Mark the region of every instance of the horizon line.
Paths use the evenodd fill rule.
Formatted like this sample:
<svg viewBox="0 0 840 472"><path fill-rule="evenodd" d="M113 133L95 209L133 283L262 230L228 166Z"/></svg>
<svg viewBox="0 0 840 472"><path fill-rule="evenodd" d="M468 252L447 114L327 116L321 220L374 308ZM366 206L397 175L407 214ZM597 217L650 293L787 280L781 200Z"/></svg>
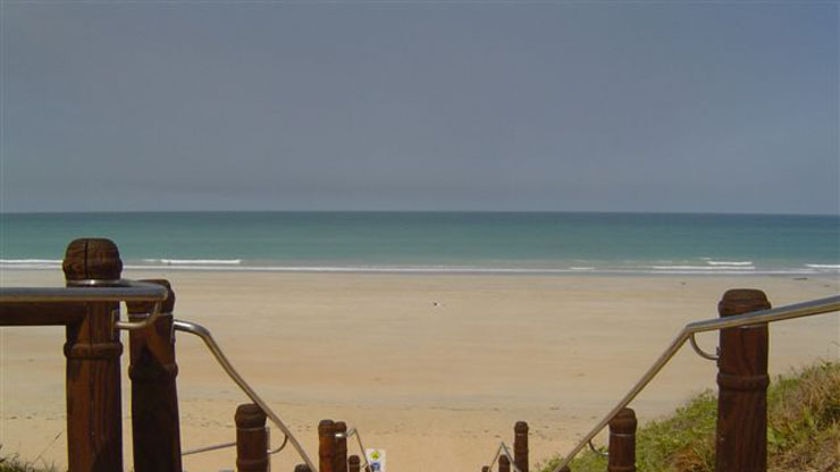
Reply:
<svg viewBox="0 0 840 472"><path fill-rule="evenodd" d="M648 210L565 210L561 209L549 210L509 210L477 209L377 209L230 209L218 210L196 209L134 210L34 210L25 211L17 210L7 211L0 208L0 215L29 214L54 215L61 214L135 214L168 213L172 214L185 213L296 213L355 213L382 214L393 213L442 214L475 213L498 214L614 214L681 215L731 215L754 216L809 216L840 217L840 212L834 213L808 213L753 211L720 211L704 210L700 211Z"/></svg>

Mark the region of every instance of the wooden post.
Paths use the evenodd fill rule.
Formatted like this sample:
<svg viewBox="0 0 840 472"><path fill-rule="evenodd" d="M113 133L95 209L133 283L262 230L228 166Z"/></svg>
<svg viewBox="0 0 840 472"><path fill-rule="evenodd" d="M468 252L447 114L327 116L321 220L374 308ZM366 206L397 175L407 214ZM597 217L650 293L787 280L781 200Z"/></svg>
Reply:
<svg viewBox="0 0 840 472"><path fill-rule="evenodd" d="M504 454L499 457L498 464L499 462L499 469L498 467L499 472L510 472L510 461L506 454L505 456Z"/></svg>
<svg viewBox="0 0 840 472"><path fill-rule="evenodd" d="M312 472L309 467L305 464L299 464L295 466L294 472Z"/></svg>
<svg viewBox="0 0 840 472"><path fill-rule="evenodd" d="M490 472L490 467L488 466L483 466L481 470L483 472Z"/></svg>
<svg viewBox="0 0 840 472"><path fill-rule="evenodd" d="M769 382L768 369L768 328L766 324L720 330L720 351L717 381L719 387L716 447L716 472L765 472L767 465L767 402L766 393ZM723 317L747 313L770 308L770 304L762 290L738 289L726 292L719 304L719 314Z"/></svg>
<svg viewBox="0 0 840 472"><path fill-rule="evenodd" d="M335 423L331 420L325 419L320 422L318 427L319 441L319 472L336 472L334 467L335 447L336 443L335 438Z"/></svg>
<svg viewBox="0 0 840 472"><path fill-rule="evenodd" d="M335 438L336 442L334 452L334 472L347 472L348 465L347 462L347 437L346 439L347 426L345 422L341 421L334 422L335 432Z"/></svg>
<svg viewBox="0 0 840 472"><path fill-rule="evenodd" d="M515 434L514 443L514 463L520 472L528 472L529 468L529 456L528 437L529 427L527 423L523 421L520 421L515 424L514 430Z"/></svg>
<svg viewBox="0 0 840 472"><path fill-rule="evenodd" d="M98 302L87 304L87 313L83 318L67 325L64 352L67 359L66 372L68 467L70 472L114 472L123 470L122 447L120 360L122 348L115 325L118 303ZM68 245L63 263L63 269L68 287L76 287L117 285L121 277L122 265L117 246L108 239L76 239Z"/></svg>
<svg viewBox="0 0 840 472"><path fill-rule="evenodd" d="M238 472L267 472L269 467L268 447L269 449L268 431L266 427L266 415L258 405L252 404L242 404L237 407L235 416L237 452L236 464Z"/></svg>
<svg viewBox="0 0 840 472"><path fill-rule="evenodd" d="M359 456L355 455L351 455L348 459L348 472L360 472L361 462Z"/></svg>
<svg viewBox="0 0 840 472"><path fill-rule="evenodd" d="M181 472L182 468L176 378L178 371L175 356L172 313L174 309L175 296L168 281L162 280L146 281L167 287L168 297L161 307L161 313L155 323L147 328L130 331L130 360L129 375L132 381L132 397L131 404L132 416L134 471L139 472ZM127 303L130 321L142 321L154 307L154 303Z"/></svg>
<svg viewBox="0 0 840 472"><path fill-rule="evenodd" d="M609 441L608 472L636 472L635 459L635 435L637 426L637 422L635 414L633 410L629 408L624 408L616 414L609 423Z"/></svg>

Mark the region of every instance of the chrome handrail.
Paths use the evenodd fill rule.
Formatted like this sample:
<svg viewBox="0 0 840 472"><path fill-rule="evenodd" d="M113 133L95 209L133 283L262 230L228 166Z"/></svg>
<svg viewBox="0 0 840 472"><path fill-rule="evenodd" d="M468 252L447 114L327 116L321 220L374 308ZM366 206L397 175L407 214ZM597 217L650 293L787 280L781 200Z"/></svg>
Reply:
<svg viewBox="0 0 840 472"><path fill-rule="evenodd" d="M503 442L501 442L493 458L490 462L488 466L488 470L492 470L492 469L502 456L508 457L510 467L512 470L512 472L523 472L516 466L514 454L512 454L508 446Z"/></svg>
<svg viewBox="0 0 840 472"><path fill-rule="evenodd" d="M0 302L15 303L71 302L164 302L168 296L167 288L157 284L124 279L120 279L107 286L83 284L86 288L82 290L77 289L79 285L71 287L0 287Z"/></svg>
<svg viewBox="0 0 840 472"><path fill-rule="evenodd" d="M343 433L339 432L335 434L335 438L342 438L349 439L352 435L356 437L359 448L361 455L364 459L364 464L360 464L360 470L367 470L370 465L367 457L366 450L362 442L361 435L356 427L350 427L347 431Z"/></svg>
<svg viewBox="0 0 840 472"><path fill-rule="evenodd" d="M217 361L227 374L239 387L266 415L283 433L286 441L290 442L311 471L318 470L301 445L281 419L244 379L232 365L220 347L215 341L208 329L198 324L189 321L175 320L172 327L176 330L195 335L202 339Z"/></svg>
<svg viewBox="0 0 840 472"><path fill-rule="evenodd" d="M106 302L150 302L154 303L152 310L146 317L139 321L115 321L114 327L118 329L130 330L143 329L156 321L161 311L161 304L169 297L169 291L159 284L123 279L104 281L94 280L68 281L68 287L0 287L0 303L83 303ZM80 291L78 287L86 287Z"/></svg>
<svg viewBox="0 0 840 472"><path fill-rule="evenodd" d="M688 340L698 333L774 322L840 311L840 295L794 304L772 309L757 311L745 314L705 320L689 323L680 332L671 344L658 359L612 410L572 449L552 472L559 472L564 467L568 466L571 461L599 432L605 428L615 415L629 404L652 380Z"/></svg>

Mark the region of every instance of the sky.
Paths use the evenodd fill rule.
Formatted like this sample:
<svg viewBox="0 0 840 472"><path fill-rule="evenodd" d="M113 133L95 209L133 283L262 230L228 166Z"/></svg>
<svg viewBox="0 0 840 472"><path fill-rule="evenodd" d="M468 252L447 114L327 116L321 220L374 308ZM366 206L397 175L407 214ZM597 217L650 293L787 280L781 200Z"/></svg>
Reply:
<svg viewBox="0 0 840 472"><path fill-rule="evenodd" d="M289 210L610 211L840 214L840 38L840 8L837 2L657 2L370 1L356 2L191 1L171 2L69 2L0 0L0 211Z"/></svg>

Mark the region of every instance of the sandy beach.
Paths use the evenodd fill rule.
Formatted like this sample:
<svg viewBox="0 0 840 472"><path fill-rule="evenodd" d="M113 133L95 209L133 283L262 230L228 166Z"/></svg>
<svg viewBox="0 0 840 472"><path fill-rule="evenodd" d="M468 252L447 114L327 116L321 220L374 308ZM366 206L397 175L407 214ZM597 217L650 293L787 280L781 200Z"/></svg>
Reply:
<svg viewBox="0 0 840 472"><path fill-rule="evenodd" d="M126 278L168 278L177 292L176 318L207 326L241 373L291 427L312 458L317 458L316 429L321 418L343 420L360 431L366 446L386 449L389 471L410 472L433 469L478 470L490 460L501 440L511 443L516 420L529 422L532 465L566 451L620 399L688 322L715 317L717 301L728 288L760 288L775 306L838 294L838 276L558 276L327 274L160 271L125 271ZM19 453L23 459L65 464L63 328L0 328L0 453ZM234 440L233 415L237 404L247 401L213 361L200 340L179 333L177 340L182 438L184 450ZM770 370L775 375L818 360L840 360L840 323L836 314L778 323L771 327ZM694 394L715 387L715 363L701 359L687 346L632 405L643 422L665 414ZM3 271L3 286L61 286L62 274L58 271ZM192 472L234 469L234 453L231 449L184 458L185 469ZM291 470L300 460L290 447L273 458L273 470ZM127 375L123 387L126 434L130 431ZM716 334L698 338L705 350L714 351ZM126 470L131 470L130 439L126 436ZM281 440L280 432L272 430L275 445Z"/></svg>

